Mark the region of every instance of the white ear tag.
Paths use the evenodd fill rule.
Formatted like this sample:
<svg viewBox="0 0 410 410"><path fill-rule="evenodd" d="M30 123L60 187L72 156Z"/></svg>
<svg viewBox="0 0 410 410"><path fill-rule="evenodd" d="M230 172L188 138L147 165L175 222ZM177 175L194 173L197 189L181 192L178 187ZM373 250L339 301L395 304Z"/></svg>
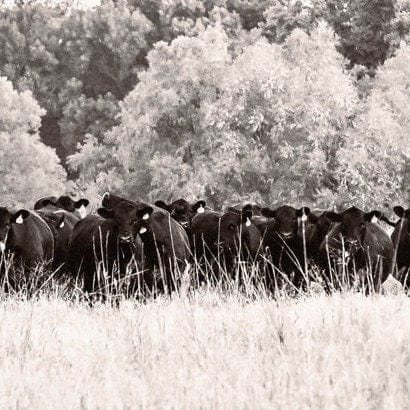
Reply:
<svg viewBox="0 0 410 410"><path fill-rule="evenodd" d="M139 231L140 234L142 234L148 231L147 230L145 227L141 227Z"/></svg>
<svg viewBox="0 0 410 410"><path fill-rule="evenodd" d="M246 227L250 227L251 225L251 220L248 218L247 217L245 224Z"/></svg>
<svg viewBox="0 0 410 410"><path fill-rule="evenodd" d="M302 221L305 222L307 221L308 217L304 212L301 218Z"/></svg>
<svg viewBox="0 0 410 410"><path fill-rule="evenodd" d="M63 228L65 225L64 221L62 221L59 226L59 228Z"/></svg>
<svg viewBox="0 0 410 410"><path fill-rule="evenodd" d="M3 252L5 251L6 246L4 241L0 241L0 251Z"/></svg>
<svg viewBox="0 0 410 410"><path fill-rule="evenodd" d="M18 215L20 216L16 219L15 223L20 224L22 224L24 220L22 216L23 215Z"/></svg>
<svg viewBox="0 0 410 410"><path fill-rule="evenodd" d="M83 205L82 204L78 210L81 218L82 220L86 215L86 207Z"/></svg>
<svg viewBox="0 0 410 410"><path fill-rule="evenodd" d="M148 220L150 216L149 213L145 213L142 218L144 220Z"/></svg>
<svg viewBox="0 0 410 410"><path fill-rule="evenodd" d="M371 220L371 223L377 223L378 221L378 220L377 216L374 215Z"/></svg>
<svg viewBox="0 0 410 410"><path fill-rule="evenodd" d="M205 211L204 207L202 205L197 209L197 213L204 213Z"/></svg>

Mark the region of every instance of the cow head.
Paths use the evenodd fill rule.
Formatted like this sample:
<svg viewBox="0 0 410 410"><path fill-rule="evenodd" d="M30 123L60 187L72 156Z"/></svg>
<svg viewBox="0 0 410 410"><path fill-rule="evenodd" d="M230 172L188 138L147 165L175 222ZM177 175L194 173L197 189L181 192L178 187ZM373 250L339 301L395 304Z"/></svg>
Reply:
<svg viewBox="0 0 410 410"><path fill-rule="evenodd" d="M285 205L273 210L264 207L261 211L262 215L268 218L273 218L274 222L272 226L275 233L279 235L283 240L289 240L293 239L297 236L299 223L299 218L307 218L310 213L310 209L307 207L303 207L299 209L296 209L290 206Z"/></svg>
<svg viewBox="0 0 410 410"><path fill-rule="evenodd" d="M6 208L2 207L0 209L0 252L4 252L6 248L7 241L10 237L10 234L13 224L19 224L17 225L23 224L25 219L30 216L30 212L26 210L22 209L14 213L10 213Z"/></svg>
<svg viewBox="0 0 410 410"><path fill-rule="evenodd" d="M236 211L232 210L226 212L220 219L219 238L220 243L218 244L225 250L229 250L233 251L239 248L240 239L243 239L243 236L249 226L252 224L251 219L253 214L251 205L246 205L240 211Z"/></svg>
<svg viewBox="0 0 410 410"><path fill-rule="evenodd" d="M105 192L102 198L102 206L109 209L113 209L117 207L121 202L127 202L131 204L135 204L135 202L117 195L113 194L109 192Z"/></svg>
<svg viewBox="0 0 410 410"><path fill-rule="evenodd" d="M57 198L53 196L45 198L38 200L34 206L34 209L37 210L41 209L49 205L51 205L59 209L62 209L68 212L74 213L78 213L80 218L84 218L87 212L86 209L90 202L86 199L80 199L76 201L66 195L64 195Z"/></svg>
<svg viewBox="0 0 410 410"><path fill-rule="evenodd" d="M120 203L113 209L105 208L99 208L97 211L100 216L106 219L112 220L117 231L119 239L123 242L133 242L137 233L136 231L137 215L137 210L135 206L127 202L124 201Z"/></svg>
<svg viewBox="0 0 410 410"><path fill-rule="evenodd" d="M167 205L164 201L156 201L155 204L156 206L166 210L170 213L173 218L182 225L185 229L189 229L191 226L192 219L196 213L203 213L206 205L205 201L201 200L193 204L189 204L185 199L179 199Z"/></svg>
<svg viewBox="0 0 410 410"><path fill-rule="evenodd" d="M352 207L341 213L329 212L325 213L327 219L335 223L339 223L340 234L343 240L345 248L349 253L353 252L362 247L367 228L367 224L371 222L373 218L380 218L382 214L381 212L376 210L366 213L356 207Z"/></svg>

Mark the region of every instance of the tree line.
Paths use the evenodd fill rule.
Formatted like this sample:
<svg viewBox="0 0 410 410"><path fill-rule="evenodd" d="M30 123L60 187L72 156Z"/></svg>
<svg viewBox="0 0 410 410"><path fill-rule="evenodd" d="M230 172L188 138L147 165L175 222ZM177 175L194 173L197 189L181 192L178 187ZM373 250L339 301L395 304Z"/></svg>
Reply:
<svg viewBox="0 0 410 410"><path fill-rule="evenodd" d="M12 6L2 5L0 9L0 89L3 103L0 108L0 137L2 146L0 168L2 200L5 204L27 204L44 194L83 191L91 198L106 191L116 191L147 200L185 198L204 198L215 208L227 203L249 201L271 204L303 202L318 207L396 203L409 202L410 156L410 83L410 53L408 44L410 28L410 2L388 0L312 1L234 0L130 0L126 1L105 1L92 9L79 9L71 2L18 1Z"/></svg>

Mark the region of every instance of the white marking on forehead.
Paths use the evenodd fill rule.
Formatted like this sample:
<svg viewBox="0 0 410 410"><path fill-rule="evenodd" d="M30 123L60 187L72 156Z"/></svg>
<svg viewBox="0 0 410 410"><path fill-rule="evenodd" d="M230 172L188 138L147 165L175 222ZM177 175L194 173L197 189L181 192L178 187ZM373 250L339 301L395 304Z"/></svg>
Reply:
<svg viewBox="0 0 410 410"><path fill-rule="evenodd" d="M205 211L204 207L202 205L197 209L197 213L204 213Z"/></svg>
<svg viewBox="0 0 410 410"><path fill-rule="evenodd" d="M142 234L148 231L147 230L145 227L141 227L139 231L140 234Z"/></svg>
<svg viewBox="0 0 410 410"><path fill-rule="evenodd" d="M148 220L150 216L149 213L145 213L142 218L144 220Z"/></svg>

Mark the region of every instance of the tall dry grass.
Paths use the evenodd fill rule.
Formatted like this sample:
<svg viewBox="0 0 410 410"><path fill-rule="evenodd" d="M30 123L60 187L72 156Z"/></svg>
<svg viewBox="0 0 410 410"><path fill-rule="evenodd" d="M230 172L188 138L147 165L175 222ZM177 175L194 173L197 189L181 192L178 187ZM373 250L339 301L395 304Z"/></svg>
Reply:
<svg viewBox="0 0 410 410"><path fill-rule="evenodd" d="M83 302L66 300L57 293L27 299L21 294L3 299L0 303L0 408L70 409L75 408L272 408L410 408L410 300L405 296L365 296L359 293L340 293L273 300L263 296L251 299L237 293L224 294L215 290L200 290L193 293L169 298L162 297L142 303L133 300L123 301L117 309L108 304L89 306Z"/></svg>

